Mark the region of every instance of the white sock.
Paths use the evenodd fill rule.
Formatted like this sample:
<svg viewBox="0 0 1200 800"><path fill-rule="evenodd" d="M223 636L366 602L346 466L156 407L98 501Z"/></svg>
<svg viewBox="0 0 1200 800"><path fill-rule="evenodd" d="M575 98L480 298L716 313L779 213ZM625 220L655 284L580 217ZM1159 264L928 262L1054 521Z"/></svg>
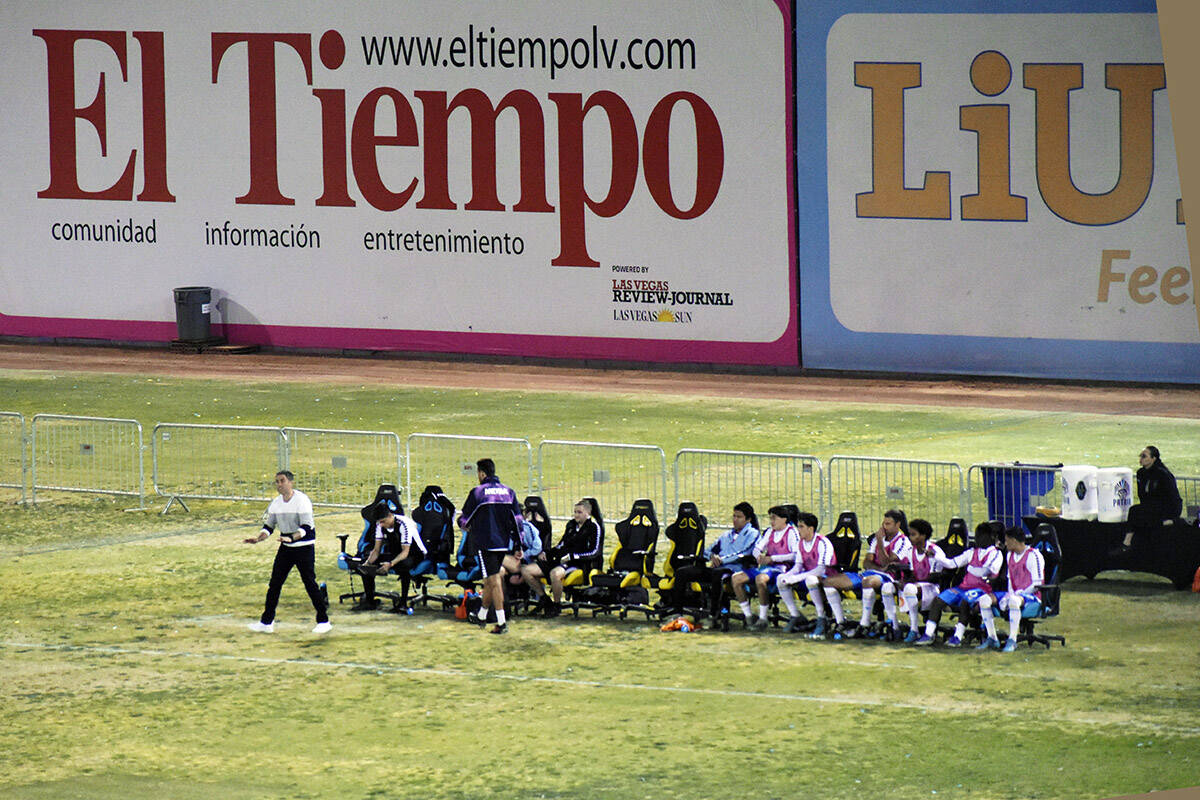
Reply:
<svg viewBox="0 0 1200 800"><path fill-rule="evenodd" d="M1015 605L1010 605L1008 612L1009 624L1009 640L1015 641L1019 632L1020 623L1022 608Z"/></svg>
<svg viewBox="0 0 1200 800"><path fill-rule="evenodd" d="M888 584L883 587L882 594L882 601L885 614L893 629L898 628L897 612L894 594L895 590L893 585Z"/></svg>
<svg viewBox="0 0 1200 800"><path fill-rule="evenodd" d="M953 636L961 641L965 633L966 625L960 622L955 625Z"/></svg>
<svg viewBox="0 0 1200 800"><path fill-rule="evenodd" d="M819 580L815 577L811 577L806 580L809 596L814 606L819 617L826 617L827 613L820 586Z"/></svg>
<svg viewBox="0 0 1200 800"><path fill-rule="evenodd" d="M497 625L502 626L506 624L506 617L504 609L499 609L495 611L496 615Z"/></svg>
<svg viewBox="0 0 1200 800"><path fill-rule="evenodd" d="M799 611L795 599L794 593L790 585L778 585L781 598L788 610L790 617L795 617L799 616Z"/></svg>
<svg viewBox="0 0 1200 800"><path fill-rule="evenodd" d="M981 604L980 610L983 622L989 638L993 639L997 639L994 617L990 604L986 605Z"/></svg>
<svg viewBox="0 0 1200 800"><path fill-rule="evenodd" d="M911 630L917 630L919 625L919 599L917 594L911 594L905 591L904 596L910 621Z"/></svg>
<svg viewBox="0 0 1200 800"><path fill-rule="evenodd" d="M841 594L839 590L828 586L825 590L825 594L831 608L835 620L839 625L844 623L845 619L841 599Z"/></svg>
<svg viewBox="0 0 1200 800"><path fill-rule="evenodd" d="M751 605L749 601L738 601L739 606L745 618L751 619L753 615L752 614Z"/></svg>
<svg viewBox="0 0 1200 800"><path fill-rule="evenodd" d="M874 588L864 586L862 589L862 610L860 622L860 626L865 628L869 625L871 612L873 608L874 598Z"/></svg>
<svg viewBox="0 0 1200 800"><path fill-rule="evenodd" d="M759 611L759 619L763 621L767 621L769 613L769 604L760 604L758 611Z"/></svg>
<svg viewBox="0 0 1200 800"><path fill-rule="evenodd" d="M937 622L933 620L927 620L925 630L925 635L931 638L935 636L937 629Z"/></svg>
<svg viewBox="0 0 1200 800"><path fill-rule="evenodd" d="M482 605L477 613L478 620L486 620L487 614L489 609L486 605Z"/></svg>

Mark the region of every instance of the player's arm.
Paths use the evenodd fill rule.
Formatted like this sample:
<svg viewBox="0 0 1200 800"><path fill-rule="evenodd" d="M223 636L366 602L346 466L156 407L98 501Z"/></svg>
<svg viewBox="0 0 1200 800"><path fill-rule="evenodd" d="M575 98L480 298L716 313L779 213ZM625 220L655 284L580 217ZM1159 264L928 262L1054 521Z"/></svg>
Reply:
<svg viewBox="0 0 1200 800"><path fill-rule="evenodd" d="M263 517L263 524L261 529L257 535L243 539L243 542L247 544L256 544L265 540L273 533L276 522L275 515L268 511Z"/></svg>

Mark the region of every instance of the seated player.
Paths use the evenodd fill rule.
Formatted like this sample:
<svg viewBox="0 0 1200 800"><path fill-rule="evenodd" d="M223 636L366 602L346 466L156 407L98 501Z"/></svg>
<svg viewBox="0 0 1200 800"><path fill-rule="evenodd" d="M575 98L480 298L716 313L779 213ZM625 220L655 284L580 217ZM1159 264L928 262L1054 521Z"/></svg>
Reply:
<svg viewBox="0 0 1200 800"><path fill-rule="evenodd" d="M410 549L414 541L420 549L424 547L415 522L403 513L403 507L392 500L382 500L376 506L374 514L375 521L372 548L359 568L364 588L362 599L354 610L368 610L376 608L378 604L375 598L375 577L393 571L399 575L401 582L401 603L406 606L410 580Z"/></svg>
<svg viewBox="0 0 1200 800"><path fill-rule="evenodd" d="M1003 653L1016 651L1021 616L1037 616L1041 608L1041 595L1039 590L1044 580L1045 562L1042 553L1026 545L1024 528L1012 527L1005 530L1005 542L1007 569L1007 590L996 593L994 602L992 595L985 595L979 600L980 611L988 636L976 649L981 650L1000 647L996 632L992 604L1008 614L1009 630L1007 641L1003 647Z"/></svg>
<svg viewBox="0 0 1200 800"><path fill-rule="evenodd" d="M796 563L799 550L799 533L793 523L800 512L795 505L777 505L769 509L768 516L770 526L759 538L752 551L758 566L746 567L733 575L731 581L735 595L746 621L747 627L763 629L769 625L770 587L782 573L789 569ZM752 581L756 584L759 603L759 613L757 619L752 616L749 596L746 585Z"/></svg>
<svg viewBox="0 0 1200 800"><path fill-rule="evenodd" d="M928 610L939 593L939 587L935 577L952 564L938 545L932 541L932 525L924 519L915 518L909 522L909 538L912 548L908 553L902 594L910 622L910 630L903 640L910 644L916 642L920 635L920 612Z"/></svg>
<svg viewBox="0 0 1200 800"><path fill-rule="evenodd" d="M525 517L520 527L519 540L514 542L512 551L505 555L502 561L501 570L502 579L506 584L519 585L523 580L523 567L535 564L542 553L543 546L540 530L529 518Z"/></svg>
<svg viewBox="0 0 1200 800"><path fill-rule="evenodd" d="M682 598L692 581L708 586L711 617L716 621L724 607L723 581L753 562L753 549L759 537L758 523L754 508L747 502L740 502L733 508L731 529L722 535L711 545L704 550L704 563L681 568L675 572L675 582L672 591L672 602L681 609Z"/></svg>
<svg viewBox="0 0 1200 800"><path fill-rule="evenodd" d="M912 546L907 536L908 529L906 515L897 508L885 512L879 529L868 539L865 557L860 572L838 572L825 578L822 584L839 631L848 638L853 638L861 632L865 633L868 629L874 604L874 592L883 588L884 610L892 624L893 637L897 629L895 599L896 577L888 568L905 560ZM841 601L841 591L860 590L862 594L862 613L858 627L846 627Z"/></svg>
<svg viewBox="0 0 1200 800"><path fill-rule="evenodd" d="M995 537L993 522L982 522L975 528L974 545L948 563L947 569L967 568L961 584L941 592L931 605L926 623L925 633L913 644L923 646L932 645L942 611L947 607L958 607L959 617L952 635L946 641L946 645L952 647L961 646L966 627L964 619L971 607L978 605L981 597L991 593L990 581L998 575L1003 564L1003 557L994 545Z"/></svg>
<svg viewBox="0 0 1200 800"><path fill-rule="evenodd" d="M830 575L836 573L834 546L826 536L816 533L820 520L809 512L800 512L796 526L799 538L798 556L792 567L778 576L776 582L781 598L789 612L789 624L786 632L796 633L806 621L797 606L792 585L805 585L818 613L817 626L812 635L816 637L824 636L827 624L825 609L820 597L820 581Z"/></svg>
<svg viewBox="0 0 1200 800"><path fill-rule="evenodd" d="M597 504L590 498L584 498L574 506L572 519L568 521L561 540L557 545L549 549L546 560L524 565L521 569L523 577L545 612L550 615L556 615L561 607L564 580L571 574L598 568L601 559L602 539L601 528L602 522ZM542 581L543 577L550 581L553 600L548 599Z"/></svg>

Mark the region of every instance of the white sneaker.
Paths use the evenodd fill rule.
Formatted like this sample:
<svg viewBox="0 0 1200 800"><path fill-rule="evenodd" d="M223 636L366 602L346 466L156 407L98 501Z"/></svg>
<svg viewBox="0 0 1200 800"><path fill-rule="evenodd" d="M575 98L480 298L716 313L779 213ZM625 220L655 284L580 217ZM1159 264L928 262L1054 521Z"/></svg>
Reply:
<svg viewBox="0 0 1200 800"><path fill-rule="evenodd" d="M266 633L274 633L274 623L264 624L260 621L256 621L248 625L248 629L255 632Z"/></svg>
<svg viewBox="0 0 1200 800"><path fill-rule="evenodd" d="M330 622L322 622L317 624L312 630L312 633L317 634L324 634L329 632L332 630L332 626Z"/></svg>

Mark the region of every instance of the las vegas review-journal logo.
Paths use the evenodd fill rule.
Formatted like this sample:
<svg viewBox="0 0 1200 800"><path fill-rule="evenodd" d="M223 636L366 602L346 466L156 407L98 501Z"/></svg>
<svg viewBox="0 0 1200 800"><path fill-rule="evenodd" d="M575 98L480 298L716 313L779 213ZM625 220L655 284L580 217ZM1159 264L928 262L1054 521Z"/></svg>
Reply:
<svg viewBox="0 0 1200 800"><path fill-rule="evenodd" d="M680 307L730 307L734 305L730 292L717 291L673 290L669 281L622 278L612 278L612 303L628 305L655 305L661 307L656 310L635 308L613 309L613 321L689 324L693 322L694 312Z"/></svg>

